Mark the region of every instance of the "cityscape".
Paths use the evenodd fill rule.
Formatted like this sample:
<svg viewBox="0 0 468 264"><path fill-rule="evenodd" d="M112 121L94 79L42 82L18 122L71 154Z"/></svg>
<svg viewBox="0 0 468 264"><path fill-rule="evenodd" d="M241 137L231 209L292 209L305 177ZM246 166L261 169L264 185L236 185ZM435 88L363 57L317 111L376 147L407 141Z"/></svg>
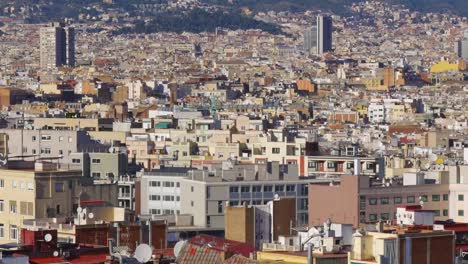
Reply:
<svg viewBox="0 0 468 264"><path fill-rule="evenodd" d="M370 0L276 0L13 0L0 3L0 264L134 264L138 263L185 264L468 264L468 3L463 0Z"/></svg>

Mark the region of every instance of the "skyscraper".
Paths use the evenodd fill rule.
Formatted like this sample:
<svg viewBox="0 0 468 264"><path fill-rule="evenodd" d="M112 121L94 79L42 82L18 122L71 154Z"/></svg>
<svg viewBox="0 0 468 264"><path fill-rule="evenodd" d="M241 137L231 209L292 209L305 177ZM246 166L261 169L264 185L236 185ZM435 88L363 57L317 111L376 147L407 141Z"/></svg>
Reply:
<svg viewBox="0 0 468 264"><path fill-rule="evenodd" d="M332 18L327 16L323 16L319 15L316 19L316 25L309 28L304 31L304 50L309 53L314 54L322 54L332 50L332 33L333 29L332 24Z"/></svg>
<svg viewBox="0 0 468 264"><path fill-rule="evenodd" d="M304 31L304 51L308 53L312 53L315 54L317 49L317 26L312 26Z"/></svg>
<svg viewBox="0 0 468 264"><path fill-rule="evenodd" d="M464 39L460 40L455 43L455 52L457 53L458 57L463 59L466 60L468 59L468 30L465 30L464 33Z"/></svg>
<svg viewBox="0 0 468 264"><path fill-rule="evenodd" d="M331 51L332 49L332 31L333 33L332 18L328 16L317 15L317 54L322 54L325 52Z"/></svg>
<svg viewBox="0 0 468 264"><path fill-rule="evenodd" d="M40 30L40 64L41 68L46 69L54 68L63 66L74 67L75 63L75 51L74 28L70 27L65 27L63 23L53 23L49 26L43 27Z"/></svg>

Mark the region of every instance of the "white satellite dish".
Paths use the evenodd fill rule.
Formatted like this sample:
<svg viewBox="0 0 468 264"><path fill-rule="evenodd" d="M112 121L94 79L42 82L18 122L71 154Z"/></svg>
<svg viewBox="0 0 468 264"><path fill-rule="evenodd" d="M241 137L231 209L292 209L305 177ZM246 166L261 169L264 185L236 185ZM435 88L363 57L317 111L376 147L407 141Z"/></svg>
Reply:
<svg viewBox="0 0 468 264"><path fill-rule="evenodd" d="M187 242L185 241L179 241L179 243L178 241L174 247L174 256L177 258L179 255L181 251Z"/></svg>
<svg viewBox="0 0 468 264"><path fill-rule="evenodd" d="M53 254L54 257L58 257L59 256L59 252L58 251L54 251Z"/></svg>
<svg viewBox="0 0 468 264"><path fill-rule="evenodd" d="M77 210L78 213L81 213L83 209L80 207L78 207Z"/></svg>
<svg viewBox="0 0 468 264"><path fill-rule="evenodd" d="M48 242L52 241L52 237L53 238L51 234L47 233L46 235L45 233L44 239L47 243Z"/></svg>
<svg viewBox="0 0 468 264"><path fill-rule="evenodd" d="M88 218L91 219L95 218L94 217L94 214L92 212L88 214Z"/></svg>
<svg viewBox="0 0 468 264"><path fill-rule="evenodd" d="M0 154L0 167L2 167L6 165L7 164L7 160L5 156L1 153Z"/></svg>
<svg viewBox="0 0 468 264"><path fill-rule="evenodd" d="M141 244L136 248L134 256L140 264L141 263L145 263L151 260L152 254L152 250L150 246L146 244Z"/></svg>

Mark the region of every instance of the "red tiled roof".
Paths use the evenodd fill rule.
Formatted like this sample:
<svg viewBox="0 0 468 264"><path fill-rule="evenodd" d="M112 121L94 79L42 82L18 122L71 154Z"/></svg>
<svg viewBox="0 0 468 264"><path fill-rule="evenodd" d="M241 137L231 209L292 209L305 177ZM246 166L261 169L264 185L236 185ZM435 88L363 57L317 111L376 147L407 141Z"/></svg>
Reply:
<svg viewBox="0 0 468 264"><path fill-rule="evenodd" d="M232 253L242 255L246 257L249 257L251 253L255 251L254 247L248 244L239 242L216 237L202 234L191 239L190 242L191 244L200 245L198 246L208 245L212 249L219 251Z"/></svg>

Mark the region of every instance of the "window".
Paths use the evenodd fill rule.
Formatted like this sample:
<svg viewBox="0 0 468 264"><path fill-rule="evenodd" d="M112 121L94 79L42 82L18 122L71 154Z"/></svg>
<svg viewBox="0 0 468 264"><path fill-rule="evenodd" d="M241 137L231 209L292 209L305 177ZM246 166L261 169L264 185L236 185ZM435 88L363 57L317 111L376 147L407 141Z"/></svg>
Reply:
<svg viewBox="0 0 468 264"><path fill-rule="evenodd" d="M194 203L195 202L191 201L191 207L194 207Z"/></svg>
<svg viewBox="0 0 468 264"><path fill-rule="evenodd" d="M160 182L158 181L150 181L149 183L150 187L160 187Z"/></svg>
<svg viewBox="0 0 468 264"><path fill-rule="evenodd" d="M458 216L464 216L464 210L458 210Z"/></svg>
<svg viewBox="0 0 468 264"><path fill-rule="evenodd" d="M4 211L4 200L0 200L0 213Z"/></svg>
<svg viewBox="0 0 468 264"><path fill-rule="evenodd" d="M440 201L440 195L432 195L432 201Z"/></svg>
<svg viewBox="0 0 468 264"><path fill-rule="evenodd" d="M95 164L100 164L101 163L101 159L99 159L95 158L97 159L92 159L92 163Z"/></svg>
<svg viewBox="0 0 468 264"><path fill-rule="evenodd" d="M149 198L149 200L154 201L160 201L160 199L161 199L159 195L150 195Z"/></svg>
<svg viewBox="0 0 468 264"><path fill-rule="evenodd" d="M59 155L63 155L63 150L59 150Z"/></svg>
<svg viewBox="0 0 468 264"><path fill-rule="evenodd" d="M41 140L44 141L50 141L51 139L51 135L41 135Z"/></svg>
<svg viewBox="0 0 468 264"><path fill-rule="evenodd" d="M0 188L4 188L4 183L5 185L4 179L0 179Z"/></svg>
<svg viewBox="0 0 468 264"><path fill-rule="evenodd" d="M159 215L161 214L161 210L159 209L150 209L150 214Z"/></svg>
<svg viewBox="0 0 468 264"><path fill-rule="evenodd" d="M369 216L369 220L372 221L376 221L377 219L377 214L370 214Z"/></svg>
<svg viewBox="0 0 468 264"><path fill-rule="evenodd" d="M280 148L272 148L272 153L275 154L280 154Z"/></svg>
<svg viewBox="0 0 468 264"><path fill-rule="evenodd" d="M389 220L389 214L387 213L382 213L381 216L381 220L385 220L383 221L388 220Z"/></svg>
<svg viewBox="0 0 468 264"><path fill-rule="evenodd" d="M49 148L41 148L41 154L51 154L51 149Z"/></svg>
<svg viewBox="0 0 468 264"><path fill-rule="evenodd" d="M174 187L174 182L163 182L163 187Z"/></svg>
<svg viewBox="0 0 468 264"><path fill-rule="evenodd" d="M389 198L382 198L381 197L380 202L382 205L386 205L389 204Z"/></svg>
<svg viewBox="0 0 468 264"><path fill-rule="evenodd" d="M275 188L275 192L283 192L284 190L284 185L276 185Z"/></svg>
<svg viewBox="0 0 468 264"><path fill-rule="evenodd" d="M443 194L443 199L444 201L448 201L448 196L449 198L448 194Z"/></svg>
<svg viewBox="0 0 468 264"><path fill-rule="evenodd" d="M230 188L230 192L233 193L238 193L239 191L239 187L237 186L231 186Z"/></svg>
<svg viewBox="0 0 468 264"><path fill-rule="evenodd" d="M414 203L415 201L415 197L413 196L408 196L407 199L407 203Z"/></svg>
<svg viewBox="0 0 468 264"><path fill-rule="evenodd" d="M286 185L286 192L295 192L295 187L297 186L293 185Z"/></svg>
<svg viewBox="0 0 468 264"><path fill-rule="evenodd" d="M377 199L375 198L370 198L369 201L369 205L377 205Z"/></svg>
<svg viewBox="0 0 468 264"><path fill-rule="evenodd" d="M194 188L195 187L191 186L191 192L194 192Z"/></svg>
<svg viewBox="0 0 468 264"><path fill-rule="evenodd" d="M428 202L428 196L426 195L422 195L420 198L421 201L424 202Z"/></svg>
<svg viewBox="0 0 468 264"><path fill-rule="evenodd" d="M32 154L36 154L36 149L32 149Z"/></svg>
<svg viewBox="0 0 468 264"><path fill-rule="evenodd" d="M176 201L180 201L180 196L176 196Z"/></svg>
<svg viewBox="0 0 468 264"><path fill-rule="evenodd" d="M36 141L36 136L32 136L32 141Z"/></svg>
<svg viewBox="0 0 468 264"><path fill-rule="evenodd" d="M29 191L34 190L34 186L32 182L28 182L30 183L27 183L27 190L31 190Z"/></svg>
<svg viewBox="0 0 468 264"><path fill-rule="evenodd" d="M10 201L10 212L13 213L17 213L17 206L16 201Z"/></svg>
<svg viewBox="0 0 468 264"><path fill-rule="evenodd" d="M444 209L443 212L443 216L448 216L448 209Z"/></svg>
<svg viewBox="0 0 468 264"><path fill-rule="evenodd" d="M177 189L178 188L180 187L180 183L178 181L176 184Z"/></svg>
<svg viewBox="0 0 468 264"><path fill-rule="evenodd" d="M261 192L261 186L252 186L252 192L257 192L255 193Z"/></svg>
<svg viewBox="0 0 468 264"><path fill-rule="evenodd" d="M397 204L401 204L402 202L402 198L400 197L394 197L394 203Z"/></svg>
<svg viewBox="0 0 468 264"><path fill-rule="evenodd" d="M18 238L18 227L15 225L11 225L10 228L10 239L13 240L17 240Z"/></svg>
<svg viewBox="0 0 468 264"><path fill-rule="evenodd" d="M308 164L308 168L316 168L317 165L315 161L309 161Z"/></svg>
<svg viewBox="0 0 468 264"><path fill-rule="evenodd" d="M331 169L334 168L335 168L335 162L327 162L327 168Z"/></svg>
<svg viewBox="0 0 468 264"><path fill-rule="evenodd" d="M60 214L60 205L56 205L56 213L59 214Z"/></svg>
<svg viewBox="0 0 468 264"><path fill-rule="evenodd" d="M464 195L463 194L459 194L458 197L458 201L464 201Z"/></svg>
<svg viewBox="0 0 468 264"><path fill-rule="evenodd" d="M174 196L166 195L163 196L163 201L174 201Z"/></svg>
<svg viewBox="0 0 468 264"><path fill-rule="evenodd" d="M242 193L246 193L250 192L250 186L241 186L241 191Z"/></svg>
<svg viewBox="0 0 468 264"><path fill-rule="evenodd" d="M266 185L262 188L264 188L264 192L272 192L273 190L273 186L269 185Z"/></svg>
<svg viewBox="0 0 468 264"><path fill-rule="evenodd" d="M81 160L79 159L72 159L72 163L75 164L80 164L81 162Z"/></svg>
<svg viewBox="0 0 468 264"><path fill-rule="evenodd" d="M211 224L211 217L209 216L206 217L206 221L208 228Z"/></svg>
<svg viewBox="0 0 468 264"><path fill-rule="evenodd" d="M223 207L222 203L224 203L222 201L218 201L218 205L217 206L218 210L218 214L219 212L220 214L223 213Z"/></svg>
<svg viewBox="0 0 468 264"><path fill-rule="evenodd" d="M438 217L439 215L440 217L440 210L434 210L434 216Z"/></svg>
<svg viewBox="0 0 468 264"><path fill-rule="evenodd" d="M72 137L69 137L68 140L69 143L73 142L72 141Z"/></svg>
<svg viewBox="0 0 468 264"><path fill-rule="evenodd" d="M0 238L4 238L4 224L0 224Z"/></svg>
<svg viewBox="0 0 468 264"><path fill-rule="evenodd" d="M59 136L59 142L63 141L64 139L64 137L63 136Z"/></svg>
<svg viewBox="0 0 468 264"><path fill-rule="evenodd" d="M92 172L92 177L95 178L100 178L101 177L101 173L99 172Z"/></svg>
<svg viewBox="0 0 468 264"><path fill-rule="evenodd" d="M55 183L55 192L64 192L64 184L62 183Z"/></svg>

